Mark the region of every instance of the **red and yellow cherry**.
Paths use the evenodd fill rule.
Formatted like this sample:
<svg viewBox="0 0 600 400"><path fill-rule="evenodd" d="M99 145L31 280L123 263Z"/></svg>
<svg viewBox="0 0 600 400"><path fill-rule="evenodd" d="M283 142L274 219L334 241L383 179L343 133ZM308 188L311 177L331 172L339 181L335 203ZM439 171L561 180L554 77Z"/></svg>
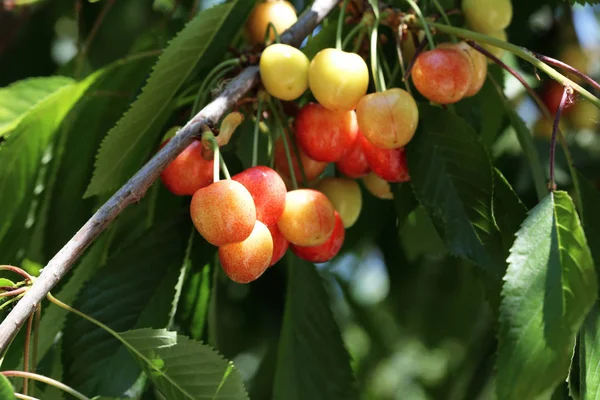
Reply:
<svg viewBox="0 0 600 400"><path fill-rule="evenodd" d="M269 226L277 223L283 211L287 189L286 191L286 186L280 175L272 169L265 166L255 166L233 176L232 179L242 184L250 193L253 199L256 209L256 219Z"/></svg>
<svg viewBox="0 0 600 400"><path fill-rule="evenodd" d="M188 195L192 196L197 190L207 186L213 181L213 161L208 161L203 158L203 147L201 141L194 141L167 166L161 174L161 180L166 187L173 193L180 196ZM161 147L165 145L168 140L163 143Z"/></svg>
<svg viewBox="0 0 600 400"><path fill-rule="evenodd" d="M321 263L329 261L337 255L342 247L345 237L345 231L343 222L338 212L335 212L335 226L332 233L325 243L321 245L304 247L291 244L290 248L292 252L300 258L315 263Z"/></svg>
<svg viewBox="0 0 600 400"><path fill-rule="evenodd" d="M333 111L349 111L355 109L359 101L367 92L369 80L369 74L367 66L362 57L357 54L331 48L326 48L316 54L310 64L308 74L309 86L314 96L322 106Z"/></svg>
<svg viewBox="0 0 600 400"><path fill-rule="evenodd" d="M453 49L460 52L468 59L471 64L473 73L471 79L470 85L465 94L465 97L470 97L476 95L481 89L486 80L488 67L486 56L467 44L466 42L460 42L455 44L449 43L440 44L437 48L444 48Z"/></svg>
<svg viewBox="0 0 600 400"><path fill-rule="evenodd" d="M243 284L251 282L259 278L271 264L271 260L273 255L273 242L271 234L267 226L260 221L256 221L255 225L249 236L241 242L229 243L220 247L218 251L219 259L222 267L227 276L235 282Z"/></svg>
<svg viewBox="0 0 600 400"><path fill-rule="evenodd" d="M282 100L289 101L295 100L303 94L308 88L308 75L309 59L299 50L291 46L284 44L274 44L267 47L263 52L260 58L259 69L262 82L267 92L272 96Z"/></svg>
<svg viewBox="0 0 600 400"><path fill-rule="evenodd" d="M349 228L355 223L359 216L362 208L362 196L360 188L357 182L351 179L341 178L330 177L321 179L314 188L325 194L339 214L345 228Z"/></svg>
<svg viewBox="0 0 600 400"><path fill-rule="evenodd" d="M249 191L239 182L232 180L222 180L200 189L193 195L190 207L190 212L193 223L200 234L210 243L216 246L220 246L230 243L240 242L246 239L253 231L256 220L256 210L253 199Z"/></svg>
<svg viewBox="0 0 600 400"><path fill-rule="evenodd" d="M464 97L470 86L473 74L471 63L464 55L457 51L445 48L437 48L433 50L421 53L416 60L411 73L414 85L423 96L434 103L445 104L456 103Z"/></svg>
<svg viewBox="0 0 600 400"><path fill-rule="evenodd" d="M365 187L372 195L380 199L387 200L393 199L393 194L391 190L391 186L389 183L378 176L372 172L365 176L362 180Z"/></svg>
<svg viewBox="0 0 600 400"><path fill-rule="evenodd" d="M337 169L345 175L351 178L359 178L369 174L370 168L367 162L362 146L362 134L359 130L355 141L350 148L336 164Z"/></svg>
<svg viewBox="0 0 600 400"><path fill-rule="evenodd" d="M297 21L297 15L295 10L290 2L276 0L278 1L267 1L257 4L248 18L246 25L247 36L250 42L254 44L259 44L264 42L269 23L272 23L276 31L280 35ZM269 34L269 41L273 41L276 35L271 31Z"/></svg>
<svg viewBox="0 0 600 400"><path fill-rule="evenodd" d="M271 266L279 262L289 248L289 242L283 235L276 224L268 227L272 237L273 243L273 252L271 261L270 266Z"/></svg>
<svg viewBox="0 0 600 400"><path fill-rule="evenodd" d="M308 181L311 181L319 177L324 171L327 166L327 163L314 160L304 153L302 149L298 149L300 157L300 161L302 165ZM290 171L285 151L283 140L280 138L275 142L274 151L274 163L277 171L281 173L283 178L291 179ZM290 153L296 179L300 181L302 178L301 170L294 150L290 142Z"/></svg>
<svg viewBox="0 0 600 400"><path fill-rule="evenodd" d="M367 160L372 171L387 182L406 182L410 180L406 157L404 148L392 149L384 149L376 147L365 138L363 137L362 141L363 149Z"/></svg>
<svg viewBox="0 0 600 400"><path fill-rule="evenodd" d="M511 22L513 14L512 4L511 0L462 0L462 10L466 21L469 26L475 30L482 33L490 33L504 30Z"/></svg>
<svg viewBox="0 0 600 400"><path fill-rule="evenodd" d="M361 133L370 141L378 147L390 149L404 147L413 137L417 127L419 116L417 104L409 93L402 89L396 88L381 92L365 95L358 104L356 111L357 118Z"/></svg>
<svg viewBox="0 0 600 400"><path fill-rule="evenodd" d="M316 103L307 103L300 111L296 117L295 123L296 133L296 140L300 148L311 158L317 161L326 162L334 162L339 160L346 153L356 140L358 129L355 111L331 111Z"/></svg>
<svg viewBox="0 0 600 400"><path fill-rule="evenodd" d="M278 226L282 234L290 243L301 246L316 246L325 243L330 236L334 229L335 223L335 210L332 204L324 194L318 191L311 189L297 189L287 193L284 211L278 222Z"/></svg>

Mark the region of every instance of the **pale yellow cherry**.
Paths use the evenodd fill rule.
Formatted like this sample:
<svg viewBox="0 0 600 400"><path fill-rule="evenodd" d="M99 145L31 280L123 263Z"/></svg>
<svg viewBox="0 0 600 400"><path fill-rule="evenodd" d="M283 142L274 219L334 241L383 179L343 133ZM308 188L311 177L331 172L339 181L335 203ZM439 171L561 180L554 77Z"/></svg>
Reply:
<svg viewBox="0 0 600 400"><path fill-rule="evenodd" d="M367 176L363 177L363 183L365 187L371 194L380 199L389 200L393 199L393 195L390 184L375 174L371 172Z"/></svg>
<svg viewBox="0 0 600 400"><path fill-rule="evenodd" d="M287 101L291 101L296 99L304 93L308 87L308 76L309 60L301 51L291 46L284 44L274 44L267 47L263 52L261 56L259 66L261 79L266 90L270 95L279 99Z"/></svg>
<svg viewBox="0 0 600 400"><path fill-rule="evenodd" d="M513 14L513 9L511 0L462 0L462 6L463 14L468 25L478 32L487 34L503 30L510 24Z"/></svg>
<svg viewBox="0 0 600 400"><path fill-rule="evenodd" d="M345 228L351 227L357 220L360 214L362 207L362 196L360 188L357 182L351 179L343 178L328 177L320 180L315 186L315 188L325 194L339 214Z"/></svg>

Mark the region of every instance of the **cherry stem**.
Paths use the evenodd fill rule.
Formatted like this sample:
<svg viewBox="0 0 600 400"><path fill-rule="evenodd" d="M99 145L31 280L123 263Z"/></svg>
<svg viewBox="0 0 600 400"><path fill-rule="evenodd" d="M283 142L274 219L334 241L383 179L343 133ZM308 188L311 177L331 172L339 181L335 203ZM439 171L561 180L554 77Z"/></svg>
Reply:
<svg viewBox="0 0 600 400"><path fill-rule="evenodd" d="M451 26L452 25L450 21L446 12L439 2L438 0L433 0L433 3L436 8L440 14L446 24ZM453 43L457 43L457 40L455 36L451 36L451 40Z"/></svg>
<svg viewBox="0 0 600 400"><path fill-rule="evenodd" d="M364 30L365 26L363 22L361 21L360 23L354 26L346 36L343 41L342 46L342 50L346 48L347 48L351 41L356 35L360 33L358 41L358 45L360 46L360 44L364 38ZM354 51L355 53L358 51Z"/></svg>
<svg viewBox="0 0 600 400"><path fill-rule="evenodd" d="M90 46L98 31L101 25L109 11L114 4L116 0L107 0L104 5L97 18L89 34L84 43L81 47L77 60L77 64L75 76L78 78L81 76L81 72L83 68L83 64L86 56L89 50ZM80 9L78 13L78 17L79 19ZM79 24L76 28L79 29Z"/></svg>
<svg viewBox="0 0 600 400"><path fill-rule="evenodd" d="M34 278L32 276L22 269L14 266L8 265L0 265L0 271L10 271L12 272L20 275L27 279L28 281L33 282Z"/></svg>
<svg viewBox="0 0 600 400"><path fill-rule="evenodd" d="M17 399L22 400L41 400L39 399L34 397L19 393L14 393L14 395Z"/></svg>
<svg viewBox="0 0 600 400"><path fill-rule="evenodd" d="M405 78L407 71L404 64L404 57L402 51L401 45L403 39L404 31L400 25L397 30L397 35L395 36L396 44L396 48L398 59L398 64L393 73L391 81L392 83L395 79L399 67L403 77L403 81L407 91L412 97L412 90L408 82Z"/></svg>
<svg viewBox="0 0 600 400"><path fill-rule="evenodd" d="M425 32L427 41L431 49L435 48L435 43L428 23L419 7L414 0L406 0L406 1L414 11L417 16L422 23L422 27Z"/></svg>
<svg viewBox="0 0 600 400"><path fill-rule="evenodd" d="M21 288L20 288L5 292L1 293L0 294L0 298L17 296L22 294L26 292L29 288L30 287L23 287Z"/></svg>
<svg viewBox="0 0 600 400"><path fill-rule="evenodd" d="M16 377L29 379L41 382L55 387L63 391L80 400L91 400L81 393L70 387L58 381L48 377L41 375L29 372L19 371L0 371L0 373L6 377Z"/></svg>
<svg viewBox="0 0 600 400"><path fill-rule="evenodd" d="M37 369L38 352L39 342L39 333L41 321L41 309L42 307L40 303L37 308L35 313L35 317L33 331L33 344L32 361L31 363L33 372ZM35 385L32 385L31 391L31 395L34 395Z"/></svg>
<svg viewBox="0 0 600 400"><path fill-rule="evenodd" d="M427 44L427 39L423 39L418 45L415 50L415 53L413 57L407 67L403 77L403 81L408 82L412 69L419 55L424 51Z"/></svg>
<svg viewBox="0 0 600 400"><path fill-rule="evenodd" d="M191 111L191 115L196 115L205 101L206 94L212 86L230 72L236 67L240 66L240 58L236 58L223 61L212 69L210 73L206 76L196 95L193 106Z"/></svg>
<svg viewBox="0 0 600 400"><path fill-rule="evenodd" d="M257 165L258 161L258 144L259 132L261 120L263 109L263 97L259 95L259 100L257 110L256 118L253 135L253 142L252 165L253 167Z"/></svg>
<svg viewBox="0 0 600 400"><path fill-rule="evenodd" d="M559 131L559 124L562 113L569 98L573 91L571 87L565 86L563 89L562 97L555 115L554 119L552 135L550 150L550 176L549 191L552 192L556 189L555 178L555 153L557 136Z"/></svg>
<svg viewBox="0 0 600 400"><path fill-rule="evenodd" d="M588 75L569 65L561 61L538 53L532 52L533 55L539 60L553 66L560 68L569 72L584 80L594 88L595 90L600 91L600 84L593 79Z"/></svg>
<svg viewBox="0 0 600 400"><path fill-rule="evenodd" d="M342 4L342 6L338 19L337 23L336 40L336 49L338 50L342 50L343 48L342 39L343 31L343 27L346 13L348 2L348 0L344 0Z"/></svg>
<svg viewBox="0 0 600 400"><path fill-rule="evenodd" d="M26 374L29 372L30 350L30 342L34 315L32 313L28 319L25 334L23 362L23 370ZM29 381L27 376L23 376L23 394L26 395L28 394Z"/></svg>
<svg viewBox="0 0 600 400"><path fill-rule="evenodd" d="M378 43L378 35L379 15L377 12L375 15L375 20L371 29L370 42L370 57L372 73L376 91L381 92L386 90L386 86L383 78L381 72L381 67L379 63L378 50L377 41Z"/></svg>
<svg viewBox="0 0 600 400"><path fill-rule="evenodd" d="M272 22L268 22L270 23L267 26L267 27L264 39L264 43L268 43L270 40L270 35L271 31L272 31L275 37L275 43L281 43L281 39L279 33L278 33L276 28Z"/></svg>
<svg viewBox="0 0 600 400"><path fill-rule="evenodd" d="M284 129L282 116L279 113L272 99L270 99L269 104L277 129L282 139L283 144L284 148L293 188L298 190L298 184L296 176L290 149L287 136ZM300 159L298 159L298 164L300 164Z"/></svg>

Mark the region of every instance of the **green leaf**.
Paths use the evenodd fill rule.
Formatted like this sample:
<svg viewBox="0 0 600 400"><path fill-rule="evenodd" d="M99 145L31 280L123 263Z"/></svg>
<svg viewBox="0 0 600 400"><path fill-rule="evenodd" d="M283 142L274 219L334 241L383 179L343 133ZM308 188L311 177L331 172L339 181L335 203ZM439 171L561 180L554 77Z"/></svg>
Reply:
<svg viewBox="0 0 600 400"><path fill-rule="evenodd" d="M431 217L452 254L468 259L479 265L493 275L500 276L504 263L500 247L500 236L492 214L493 173L489 156L474 130L459 117L448 111L428 105L420 105L420 125L414 138L406 147L411 180L417 199Z"/></svg>
<svg viewBox="0 0 600 400"><path fill-rule="evenodd" d="M163 224L157 224L133 244L124 248L108 259L107 263L81 291L73 307L97 319L116 331L122 331L143 327L161 328L167 326L173 298L185 250L186 234L191 229L187 215ZM85 393L97 395L120 396L134 383L139 374L139 370L124 348L109 334L89 322L71 313L67 319L64 331L63 360L65 367L64 379L67 384Z"/></svg>
<svg viewBox="0 0 600 400"><path fill-rule="evenodd" d="M598 206L600 203L600 194L589 180L586 179L581 173L577 171L577 175L573 178L577 180L581 198L581 208L580 212L584 231L596 265L597 274L600 276L600 209Z"/></svg>
<svg viewBox="0 0 600 400"><path fill-rule="evenodd" d="M163 330L140 329L122 333L121 337L135 349L132 353L159 391L169 400L187 399L210 399L217 400L222 399L237 400L248 399L240 374L233 365L210 347L173 332Z"/></svg>
<svg viewBox="0 0 600 400"><path fill-rule="evenodd" d="M22 119L40 102L60 89L75 82L70 78L58 76L47 77L31 78L16 82L4 88L0 88L0 137L5 135L17 126Z"/></svg>
<svg viewBox="0 0 600 400"><path fill-rule="evenodd" d="M398 229L401 229L408 216L418 207L418 203L413 192L412 188L409 183L401 183L392 185L394 197L393 199L398 222Z"/></svg>
<svg viewBox="0 0 600 400"><path fill-rule="evenodd" d="M532 399L552 392L567 376L575 342L575 336L582 324L586 315L596 300L598 287L592 257L573 203L565 192L555 192L544 198L540 204L531 210L518 233L509 258L509 266L505 276L500 307L496 391L499 399Z"/></svg>
<svg viewBox="0 0 600 400"><path fill-rule="evenodd" d="M324 289L322 281L313 264L300 260L288 254L288 285L284 319L279 346L277 370L275 379L274 400L326 399L331 400L340 399L349 400L358 398L355 379L350 366L350 358L342 340L339 328L329 307L329 299Z"/></svg>
<svg viewBox="0 0 600 400"><path fill-rule="evenodd" d="M330 15L328 23L324 23L320 31L315 35L308 38L305 46L301 50L310 60L320 51L325 48L331 48L335 47L336 41L337 25L335 22L340 12L335 11Z"/></svg>
<svg viewBox="0 0 600 400"><path fill-rule="evenodd" d="M6 259L18 261L16 256L17 252L26 246L22 239L29 239L25 232L27 219L43 155L63 120L71 108L94 82L101 76L101 71L90 76L81 82L68 84L47 97L30 110L21 120L0 148L0 198L0 253Z"/></svg>
<svg viewBox="0 0 600 400"><path fill-rule="evenodd" d="M11 287L15 285L16 284L12 281L8 279L4 278L0 278L0 286L11 286Z"/></svg>
<svg viewBox="0 0 600 400"><path fill-rule="evenodd" d="M101 194L119 187L136 172L147 158L162 135L160 130L163 126L157 122L170 112L170 105L180 87L196 72L207 69L222 57L252 8L253 2L245 0L237 0L202 11L173 39L160 57L142 92L131 108L108 134L99 151L93 178L85 193L86 197Z"/></svg>
<svg viewBox="0 0 600 400"><path fill-rule="evenodd" d="M494 218L501 233L504 252L507 256L514 242L516 234L526 217L527 209L501 172L495 168L494 171L494 189L493 206Z"/></svg>
<svg viewBox="0 0 600 400"><path fill-rule="evenodd" d="M580 399L585 400L600 398L600 315L598 307L598 303L596 303L588 315L582 328L580 335L579 359L580 377Z"/></svg>
<svg viewBox="0 0 600 400"><path fill-rule="evenodd" d="M14 394L14 389L11 384L9 380L5 376L0 374L0 398L3 399L7 400L16 399L16 398Z"/></svg>

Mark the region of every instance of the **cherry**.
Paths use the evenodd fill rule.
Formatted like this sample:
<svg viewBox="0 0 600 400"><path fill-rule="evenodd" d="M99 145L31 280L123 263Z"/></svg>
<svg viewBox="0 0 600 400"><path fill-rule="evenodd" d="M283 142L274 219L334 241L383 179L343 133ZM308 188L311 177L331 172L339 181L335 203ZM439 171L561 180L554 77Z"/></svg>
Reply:
<svg viewBox="0 0 600 400"><path fill-rule="evenodd" d="M256 220L256 209L250 192L239 182L232 180L222 180L200 189L193 195L190 207L190 212L193 223L200 234L210 243L216 246L220 246L230 243L243 241L252 233Z"/></svg>
<svg viewBox="0 0 600 400"><path fill-rule="evenodd" d="M437 48L433 50L421 53L416 60L411 73L414 85L421 94L430 101L441 104L447 104L456 103L464 97L469 88L473 74L471 63L464 55L457 51L445 48Z"/></svg>
<svg viewBox="0 0 600 400"><path fill-rule="evenodd" d="M290 248L294 254L303 259L315 263L321 263L326 262L334 258L339 252L342 247L345 237L345 232L344 225L340 216L336 210L335 215L335 226L333 231L327 241L321 245L305 247L291 244Z"/></svg>
<svg viewBox="0 0 600 400"><path fill-rule="evenodd" d="M301 51L291 46L284 44L274 44L267 47L263 52L260 58L259 69L262 82L269 94L274 97L287 101L295 100L303 94L308 88L308 74L309 60Z"/></svg>
<svg viewBox="0 0 600 400"><path fill-rule="evenodd" d="M345 154L356 139L358 131L358 126L356 118L356 113L353 111L331 111L316 103L307 103L300 111L296 117L295 123L296 133L296 140L301 149L311 158L317 161L326 162L334 162L339 160Z"/></svg>
<svg viewBox="0 0 600 400"><path fill-rule="evenodd" d="M359 129L356 140L349 149L336 164L338 170L350 178L359 178L369 174L370 168L367 162L362 146L362 134Z"/></svg>
<svg viewBox="0 0 600 400"><path fill-rule="evenodd" d="M569 119L575 128L580 129L594 129L597 125L600 118L600 111L595 105L588 101L579 101L575 103L569 115Z"/></svg>
<svg viewBox="0 0 600 400"><path fill-rule="evenodd" d="M276 224L274 225L268 226L270 232L272 237L273 243L273 253L271 262L270 267L278 262L279 262L286 252L289 247L289 242L283 235Z"/></svg>
<svg viewBox="0 0 600 400"><path fill-rule="evenodd" d="M470 97L475 95L480 91L486 80L488 67L487 62L487 57L463 41L455 44L449 43L440 44L437 48L446 48L455 50L461 52L461 54L465 55L471 64L473 73L470 85L465 94L465 97Z"/></svg>
<svg viewBox="0 0 600 400"><path fill-rule="evenodd" d="M331 48L326 48L317 53L311 62L308 73L309 86L314 96L321 105L328 109L335 111L349 111L355 109L360 99L366 94L369 81L369 74L367 66L362 57L357 54Z"/></svg>
<svg viewBox="0 0 600 400"><path fill-rule="evenodd" d="M485 34L503 30L509 25L512 19L513 11L511 0L462 0L462 10L468 25L477 31Z"/></svg>
<svg viewBox="0 0 600 400"><path fill-rule="evenodd" d="M390 184L386 181L381 178L374 173L370 173L362 179L365 187L372 195L380 199L389 200L393 199L393 195Z"/></svg>
<svg viewBox="0 0 600 400"><path fill-rule="evenodd" d="M405 146L413 137L417 127L419 115L417 105L412 96L404 90L396 88L381 92L369 94L363 97L358 104L356 111L359 126L362 133L366 138L378 147L391 149Z"/></svg>
<svg viewBox="0 0 600 400"><path fill-rule="evenodd" d="M253 199L256 209L256 219L269 226L277 223L283 211L287 189L286 191L286 186L280 175L272 169L264 166L257 166L248 169L232 177L232 179L241 183L250 193Z"/></svg>
<svg viewBox="0 0 600 400"><path fill-rule="evenodd" d="M263 274L266 269L270 266L274 247L270 231L262 222L256 221L253 229L248 237L240 242L226 244L220 247L218 251L219 258L222 268L229 278L238 283L244 284L254 281Z"/></svg>
<svg viewBox="0 0 600 400"><path fill-rule="evenodd" d="M557 111L561 102L564 88L561 84L553 80L546 83L543 87L541 93L541 98L542 100L548 108L552 115L556 114ZM562 113L568 113L573 105L573 102L571 98L568 98Z"/></svg>
<svg viewBox="0 0 600 400"><path fill-rule="evenodd" d="M292 4L286 1L266 1L256 5L249 17L246 24L246 28L249 41L254 44L259 44L264 42L269 23L272 23L276 30L280 35L297 21L297 17L296 12ZM276 38L272 29L269 34L269 40L272 41Z"/></svg>
<svg viewBox="0 0 600 400"><path fill-rule="evenodd" d="M301 246L316 246L325 243L330 236L334 229L335 223L334 207L324 194L318 191L310 189L297 189L287 193L284 211L278 223L278 227L283 235L290 243Z"/></svg>
<svg viewBox="0 0 600 400"><path fill-rule="evenodd" d="M319 177L323 172L327 166L327 163L321 162L314 160L304 153L302 149L298 149L300 156L300 161L302 165L308 181L311 181ZM274 163L277 171L281 173L283 178L291 179L290 170L288 164L284 145L282 139L280 138L275 142L274 155ZM302 181L302 175L295 152L291 143L289 143L292 163L297 181Z"/></svg>
<svg viewBox="0 0 600 400"><path fill-rule="evenodd" d="M362 206L362 196L360 188L357 182L350 179L342 178L328 177L320 180L315 186L316 189L324 193L331 202L342 220L345 228L349 228L355 223L359 216Z"/></svg>
<svg viewBox="0 0 600 400"><path fill-rule="evenodd" d="M208 161L203 158L203 147L200 141L194 141L165 168L161 174L161 180L166 187L175 195L183 196L187 195L191 196L199 189L208 186L213 180L213 161ZM162 147L170 140L167 140L160 146Z"/></svg>
<svg viewBox="0 0 600 400"><path fill-rule="evenodd" d="M363 137L362 142L363 150L370 167L373 172L383 179L389 182L406 182L410 180L406 157L404 148L392 149L386 149L378 148Z"/></svg>

